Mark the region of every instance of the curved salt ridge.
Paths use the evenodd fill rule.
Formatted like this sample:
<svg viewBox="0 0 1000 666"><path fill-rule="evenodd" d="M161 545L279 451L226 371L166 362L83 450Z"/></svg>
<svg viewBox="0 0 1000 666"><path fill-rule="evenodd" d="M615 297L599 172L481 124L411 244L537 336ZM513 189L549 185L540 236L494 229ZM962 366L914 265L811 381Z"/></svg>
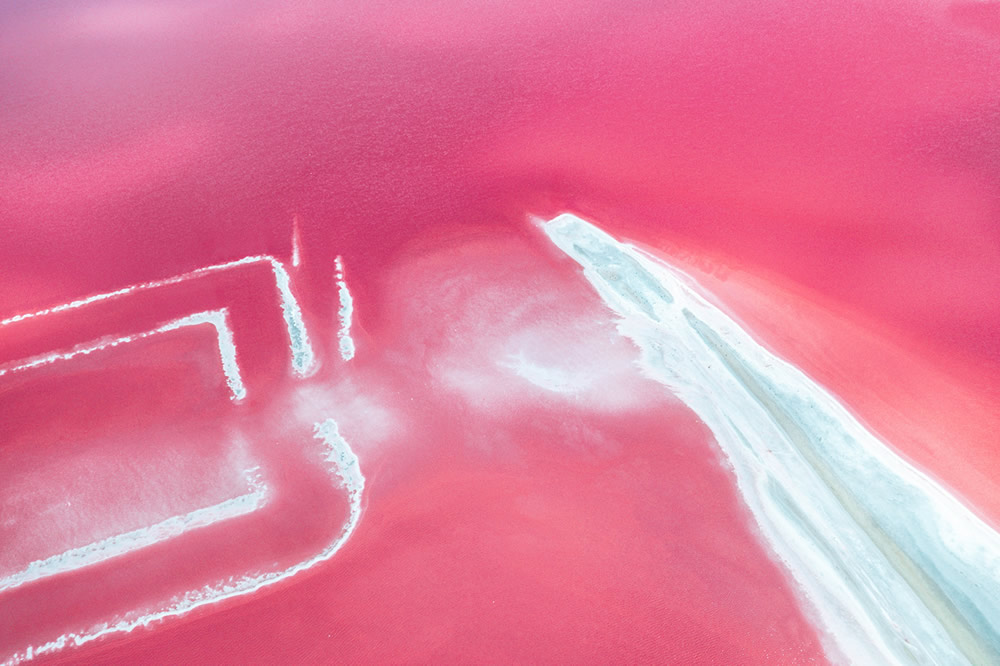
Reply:
<svg viewBox="0 0 1000 666"><path fill-rule="evenodd" d="M291 290L289 274L282 263L274 257L267 255L259 255L205 267L169 278L137 284L110 292L94 295L68 303L32 312L20 314L0 320L0 327L32 318L79 308L97 302L115 299L132 293L176 284L205 275L257 263L267 263L272 269L289 338L293 369L298 376L308 376L316 368L316 359L308 337L300 307Z"/></svg>
<svg viewBox="0 0 1000 666"><path fill-rule="evenodd" d="M40 579L94 565L179 536L185 533L254 512L265 504L268 494L268 488L256 474L257 470L248 470L247 479L251 492L182 515L174 516L153 525L110 537L45 559L32 562L24 569L16 573L0 578L0 592L18 587Z"/></svg>
<svg viewBox="0 0 1000 666"><path fill-rule="evenodd" d="M132 335L83 344L68 351L52 353L0 367L0 377L61 361L67 361L79 356L84 356L103 350L113 348L164 333L191 326L210 324L215 329L222 366L233 401L240 401L246 396L246 389L243 383L236 356L236 351L231 330L228 324L228 311L223 309L200 312L174 320L152 330Z"/></svg>
<svg viewBox="0 0 1000 666"><path fill-rule="evenodd" d="M324 444L323 456L332 479L339 482L348 494L350 506L348 519L339 536L317 555L285 570L232 579L188 593L175 599L168 609L153 613L124 618L113 624L106 623L83 631L65 634L40 646L33 646L10 656L3 662L4 666L11 666L63 649L68 645L81 646L100 638L118 633L127 633L139 627L144 627L166 618L180 616L200 607L252 593L291 577L333 557L343 546L353 533L361 519L363 493L365 482L357 456L340 433L337 423L332 419L314 425L314 436Z"/></svg>
<svg viewBox="0 0 1000 666"><path fill-rule="evenodd" d="M353 300L345 282L342 258L338 256L335 260L336 276L340 304L338 314L340 328L338 333L340 354L344 360L351 360L355 354L355 344L350 335L353 313Z"/></svg>
<svg viewBox="0 0 1000 666"><path fill-rule="evenodd" d="M899 456L859 423L834 397L795 367L768 352L731 319L699 295L686 275L568 213L541 225L548 238L584 267L584 274L607 304L621 316L617 328L640 347L642 371L671 389L708 425L733 467L740 492L767 541L788 568L829 634L831 652L855 663L1000 664L1000 536L946 490Z"/></svg>

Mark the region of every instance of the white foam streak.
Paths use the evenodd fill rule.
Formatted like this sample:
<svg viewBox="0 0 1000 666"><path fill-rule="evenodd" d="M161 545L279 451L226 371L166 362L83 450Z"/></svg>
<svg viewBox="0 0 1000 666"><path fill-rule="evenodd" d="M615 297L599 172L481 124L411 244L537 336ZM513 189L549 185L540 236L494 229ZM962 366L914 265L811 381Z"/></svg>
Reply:
<svg viewBox="0 0 1000 666"><path fill-rule="evenodd" d="M293 221L292 250L292 255L291 262L293 267L298 268L301 263L301 244L299 226L298 216L294 216Z"/></svg>
<svg viewBox="0 0 1000 666"><path fill-rule="evenodd" d="M357 457L346 440L341 436L336 422L331 418L315 425L314 436L324 445L324 458L331 476L347 492L349 501L349 516L339 535L317 555L280 572L271 572L231 579L183 595L175 599L167 609L157 612L127 617L113 623L106 623L83 631L65 634L42 645L29 647L9 657L3 662L5 666L12 666L45 654L56 652L70 645L81 646L106 636L130 632L139 627L146 627L167 618L181 616L198 608L255 592L265 587L276 584L331 558L340 550L353 533L361 519L363 494L365 480Z"/></svg>
<svg viewBox="0 0 1000 666"><path fill-rule="evenodd" d="M730 318L699 295L688 276L568 213L542 225L551 240L584 267L584 275L620 318L617 328L640 347L642 372L673 390L709 427L734 469L739 491L770 546L787 567L827 631L831 655L862 664L921 663L929 664L1000 663L1000 535L943 488L903 459L857 421L834 397L795 367L770 353Z"/></svg>
<svg viewBox="0 0 1000 666"><path fill-rule="evenodd" d="M198 509L185 514L171 517L153 525L110 537L45 559L32 562L24 569L16 573L0 578L0 591L16 588L33 581L100 563L171 539L191 531L251 513L264 506L268 495L267 486L251 470L246 474L252 491L211 506Z"/></svg>
<svg viewBox="0 0 1000 666"><path fill-rule="evenodd" d="M342 258L339 256L335 258L336 276L340 304L338 314L340 326L338 336L339 351L344 360L351 360L355 354L355 345L350 333L353 315L353 299L345 282Z"/></svg>
<svg viewBox="0 0 1000 666"><path fill-rule="evenodd" d="M532 362L524 351L515 354L511 354L497 365L511 370L518 376L532 384L547 391L567 395L575 394L589 388L591 383L588 377L557 367L549 367Z"/></svg>

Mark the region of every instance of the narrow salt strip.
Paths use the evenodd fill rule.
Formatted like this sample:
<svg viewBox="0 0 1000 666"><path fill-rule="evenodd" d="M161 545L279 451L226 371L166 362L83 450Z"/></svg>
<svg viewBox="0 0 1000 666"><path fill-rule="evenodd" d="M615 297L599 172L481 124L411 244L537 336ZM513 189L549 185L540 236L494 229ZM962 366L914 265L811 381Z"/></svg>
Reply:
<svg viewBox="0 0 1000 666"><path fill-rule="evenodd" d="M353 315L353 299L345 282L342 258L339 256L335 258L336 276L339 298L339 304L338 316L340 326L338 336L339 350L343 360L351 360L355 354L355 345L350 333Z"/></svg>

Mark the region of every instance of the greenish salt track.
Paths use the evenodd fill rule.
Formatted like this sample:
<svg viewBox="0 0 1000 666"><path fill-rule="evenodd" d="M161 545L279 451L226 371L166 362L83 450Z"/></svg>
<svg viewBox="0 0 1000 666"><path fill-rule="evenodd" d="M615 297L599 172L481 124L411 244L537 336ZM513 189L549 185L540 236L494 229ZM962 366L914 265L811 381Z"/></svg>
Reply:
<svg viewBox="0 0 1000 666"><path fill-rule="evenodd" d="M712 431L733 470L742 497L769 546L794 578L807 609L821 626L828 653L834 660L863 664L1000 664L1000 536L939 484L907 462L862 425L832 395L793 366L766 350L734 321L702 297L689 277L630 245L618 241L576 216L565 214L541 225L548 238L581 265L586 278L618 317L618 330L638 344L642 373L666 386L693 409Z"/></svg>

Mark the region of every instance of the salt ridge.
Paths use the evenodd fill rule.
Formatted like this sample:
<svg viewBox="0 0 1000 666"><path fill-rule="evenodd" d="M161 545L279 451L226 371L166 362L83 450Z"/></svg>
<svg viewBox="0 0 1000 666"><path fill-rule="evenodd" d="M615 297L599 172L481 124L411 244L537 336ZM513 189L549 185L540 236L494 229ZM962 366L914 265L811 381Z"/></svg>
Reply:
<svg viewBox="0 0 1000 666"><path fill-rule="evenodd" d="M344 278L344 270L342 258L339 256L335 258L336 278L338 289L339 303L338 317L340 326L338 334L338 345L341 356L345 361L353 359L355 352L355 345L350 333L353 315L353 300Z"/></svg>
<svg viewBox="0 0 1000 666"><path fill-rule="evenodd" d="M236 356L236 350L231 329L228 324L228 310L222 309L199 312L169 322L151 330L135 334L103 339L82 344L66 351L54 352L0 366L0 377L91 354L148 338L157 335L191 326L210 325L215 331L223 371L233 400L239 401L246 397L246 393Z"/></svg>
<svg viewBox="0 0 1000 666"><path fill-rule="evenodd" d="M551 241L583 267L583 274L608 306L619 315L618 330L640 347L642 371L674 392L708 425L733 468L740 493L770 547L787 568L827 633L825 640L829 656L857 663L916 664L1000 663L1000 535L930 477L911 465L861 424L837 399L798 369L765 349L734 321L700 295L693 279L658 259L616 239L574 215L564 214L540 226Z"/></svg>
<svg viewBox="0 0 1000 666"><path fill-rule="evenodd" d="M164 619L185 614L197 608L253 592L286 579L332 557L350 537L360 520L364 483L358 459L332 419L315 424L314 436L323 443L323 458L333 479L348 492L350 511L348 519L338 537L315 556L280 572L270 572L233 578L175 597L164 610L151 613L133 612L115 621L68 633L38 646L30 646L5 658L3 665L18 664L72 645L80 646L108 635L128 632ZM262 507L270 490L254 476L251 493L143 528L116 536L31 564L23 571L0 581L0 592L51 575L77 569L172 538L183 532L249 513ZM204 275L261 262L267 263L272 269L288 334L293 368L297 376L304 377L314 374L317 365L299 305L292 292L290 276L282 263L271 256L251 256L243 259L202 268L167 279L143 283L40 310L16 315L0 321L0 327L121 297L137 292L175 284ZM0 366L0 377L116 347L185 327L208 324L215 328L222 366L234 401L242 400L247 394L240 373L233 336L228 324L228 310L223 308L185 316L145 332L90 342L70 349ZM351 303L348 291L346 303L349 319ZM338 271L342 277L342 265L338 256ZM341 296L343 302L346 285L342 285Z"/></svg>
<svg viewBox="0 0 1000 666"><path fill-rule="evenodd" d="M0 327L34 318L79 308L98 302L112 300L134 293L176 284L206 275L258 263L266 263L272 270L288 335L292 356L293 369L298 376L307 377L316 370L316 359L308 336L300 307L291 289L289 274L282 262L269 255L258 255L200 268L174 277L133 285L109 292L94 295L52 307L16 315L0 320Z"/></svg>
<svg viewBox="0 0 1000 666"><path fill-rule="evenodd" d="M287 579L333 557L343 546L354 532L362 517L362 504L365 479L361 471L358 457L340 433L336 421L329 419L314 425L314 437L322 443L324 453L323 459L327 464L330 475L346 491L349 501L349 516L339 535L317 555L280 572L270 572L234 578L175 597L168 608L154 613L134 613L113 623L106 623L76 632L67 633L41 645L28 647L6 658L2 663L6 666L13 666L46 654L57 652L70 645L81 646L107 636L130 632L139 627L145 627L168 618L180 616L199 608L251 593Z"/></svg>
<svg viewBox="0 0 1000 666"><path fill-rule="evenodd" d="M182 515L173 516L153 525L103 539L85 546L74 548L48 558L32 562L22 570L4 577L0 577L0 592L18 587L51 576L90 566L172 539L188 532L251 513L263 507L269 494L267 485L256 475L257 470L248 470L245 474L251 490L247 493L210 506L201 508Z"/></svg>

